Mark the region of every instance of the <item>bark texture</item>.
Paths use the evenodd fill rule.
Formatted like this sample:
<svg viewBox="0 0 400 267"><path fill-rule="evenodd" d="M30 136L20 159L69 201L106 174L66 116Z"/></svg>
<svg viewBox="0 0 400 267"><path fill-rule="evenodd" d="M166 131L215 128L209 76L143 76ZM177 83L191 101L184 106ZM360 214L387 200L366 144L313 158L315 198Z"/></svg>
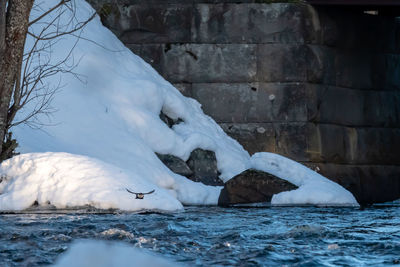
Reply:
<svg viewBox="0 0 400 267"><path fill-rule="evenodd" d="M6 1L1 1L0 4L0 59L3 58L4 49L5 41L5 35L6 17Z"/></svg>
<svg viewBox="0 0 400 267"><path fill-rule="evenodd" d="M33 4L34 0L2 0L0 3L0 81L0 141L3 143L7 129L8 119L8 111L12 94L16 86L19 86L21 68L26 37L29 25L29 17Z"/></svg>

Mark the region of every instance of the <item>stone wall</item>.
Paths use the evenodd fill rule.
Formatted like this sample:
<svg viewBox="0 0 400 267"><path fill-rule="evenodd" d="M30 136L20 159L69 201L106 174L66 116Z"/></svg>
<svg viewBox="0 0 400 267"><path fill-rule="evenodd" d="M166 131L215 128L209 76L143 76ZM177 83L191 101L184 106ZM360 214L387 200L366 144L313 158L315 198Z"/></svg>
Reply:
<svg viewBox="0 0 400 267"><path fill-rule="evenodd" d="M262 151L274 152L304 163L313 168L319 167L321 173L353 190L361 190L367 200L374 191L389 198L400 198L400 23L395 18L369 15L340 8L315 8L301 3L264 3L270 1L132 0L90 0L101 15L103 23L108 27L135 53L143 58L185 95L197 99L203 106L203 110L217 121L227 133L235 138L251 153ZM388 199L376 197L377 202Z"/></svg>

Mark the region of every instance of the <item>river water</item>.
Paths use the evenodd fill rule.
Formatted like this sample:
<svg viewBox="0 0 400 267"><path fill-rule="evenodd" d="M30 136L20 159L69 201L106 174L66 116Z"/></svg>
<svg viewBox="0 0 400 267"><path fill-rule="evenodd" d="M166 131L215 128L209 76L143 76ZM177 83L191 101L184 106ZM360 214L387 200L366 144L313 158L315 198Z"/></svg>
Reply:
<svg viewBox="0 0 400 267"><path fill-rule="evenodd" d="M129 214L116 212L105 214L87 213L79 211L70 211L56 214L49 212L13 214L0 214L0 261L2 266L39 266L54 263L59 255L66 251L74 240L85 239L117 240L150 250L171 260L191 266L195 265L202 266L216 265L257 266L285 265L292 266L375 266L400 264L400 204L393 204L362 209L356 208L297 207L252 207L230 208L208 207L186 207L184 212L166 214L160 213Z"/></svg>

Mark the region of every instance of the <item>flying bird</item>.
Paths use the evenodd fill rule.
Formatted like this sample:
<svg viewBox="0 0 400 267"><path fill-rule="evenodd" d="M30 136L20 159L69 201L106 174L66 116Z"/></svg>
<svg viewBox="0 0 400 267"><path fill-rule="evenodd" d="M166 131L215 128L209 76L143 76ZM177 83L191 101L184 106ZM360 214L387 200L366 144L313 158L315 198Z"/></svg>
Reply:
<svg viewBox="0 0 400 267"><path fill-rule="evenodd" d="M144 195L151 194L155 192L155 190L149 191L151 192L143 193L137 193L133 192L126 188L127 192L132 193L130 194L134 194L136 195L136 199L143 199L144 197Z"/></svg>

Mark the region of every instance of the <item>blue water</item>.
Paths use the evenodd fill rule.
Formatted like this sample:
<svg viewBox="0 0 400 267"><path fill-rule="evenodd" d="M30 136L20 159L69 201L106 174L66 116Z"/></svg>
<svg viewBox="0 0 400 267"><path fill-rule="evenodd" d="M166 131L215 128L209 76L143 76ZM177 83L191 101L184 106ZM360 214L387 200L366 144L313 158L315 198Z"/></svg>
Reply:
<svg viewBox="0 0 400 267"><path fill-rule="evenodd" d="M225 265L248 266L266 266L277 265L300 266L379 266L386 265L391 266L400 263L400 204L362 209L351 208L285 207L242 208L187 207L185 212L166 214L155 213L137 214L116 213L110 214L90 214L75 212L68 214L0 214L0 261L2 266L34 266L54 263L59 255L66 251L74 239L92 239L117 240L150 250L169 259L192 266Z"/></svg>

